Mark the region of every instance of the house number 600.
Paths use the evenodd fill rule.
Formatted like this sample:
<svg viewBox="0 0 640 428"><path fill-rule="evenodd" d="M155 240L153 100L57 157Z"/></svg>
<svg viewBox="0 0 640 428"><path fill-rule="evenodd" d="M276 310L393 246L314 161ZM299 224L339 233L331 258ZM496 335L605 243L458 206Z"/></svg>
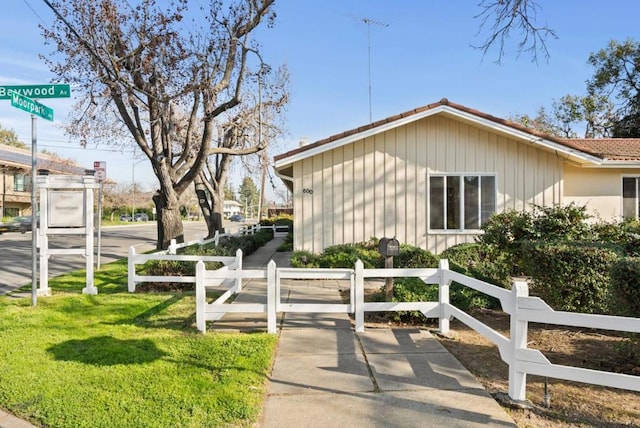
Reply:
<svg viewBox="0 0 640 428"><path fill-rule="evenodd" d="M304 193L309 194L313 194L313 190L308 188L305 188L301 191Z"/></svg>

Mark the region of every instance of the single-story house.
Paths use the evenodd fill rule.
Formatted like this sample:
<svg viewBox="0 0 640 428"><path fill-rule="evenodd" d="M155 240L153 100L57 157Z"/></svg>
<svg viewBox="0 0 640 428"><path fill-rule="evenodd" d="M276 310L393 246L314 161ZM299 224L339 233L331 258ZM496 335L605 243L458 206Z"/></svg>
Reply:
<svg viewBox="0 0 640 428"><path fill-rule="evenodd" d="M330 245L365 241L372 237L395 237L400 241L438 253L455 244L470 242L481 232L481 226L492 214L511 209L526 210L535 205L543 206L566 205L572 202L586 206L589 214L605 220L616 220L626 217L638 218L640 174L640 139L563 139L544 134L515 123L443 99L437 102L302 146L274 157L276 172L292 192L294 211L294 249L318 253Z"/></svg>
<svg viewBox="0 0 640 428"><path fill-rule="evenodd" d="M224 200L223 205L223 214L225 218L229 218L233 215L240 214L242 213L242 206L239 202L232 200Z"/></svg>

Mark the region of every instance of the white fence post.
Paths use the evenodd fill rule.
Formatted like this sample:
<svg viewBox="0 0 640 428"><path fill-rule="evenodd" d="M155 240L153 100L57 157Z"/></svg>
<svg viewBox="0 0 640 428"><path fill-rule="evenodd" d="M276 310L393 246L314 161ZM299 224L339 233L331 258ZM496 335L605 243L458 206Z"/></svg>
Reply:
<svg viewBox="0 0 640 428"><path fill-rule="evenodd" d="M196 263L196 280L195 284L196 298L196 325L198 330L204 334L206 331L206 316L205 318L206 300L205 275L205 266L204 262L200 261Z"/></svg>
<svg viewBox="0 0 640 428"><path fill-rule="evenodd" d="M220 237L220 234L218 230L216 230L213 238L214 240L215 246L218 246Z"/></svg>
<svg viewBox="0 0 640 428"><path fill-rule="evenodd" d="M511 399L522 401L526 399L526 372L521 371L520 366L517 356L518 350L527 348L528 324L527 320L520 320L518 310L518 301L519 297L528 297L529 293L528 284L524 281L514 281L512 288L512 309L510 321L510 340L509 377L508 394Z"/></svg>
<svg viewBox="0 0 640 428"><path fill-rule="evenodd" d="M445 280L445 271L449 271L449 264L447 259L441 259L439 263L439 272L440 276L439 285L439 309L440 313L439 318L439 334L445 335L449 333L450 326L449 317L447 306L450 302L450 296L449 292L450 280Z"/></svg>
<svg viewBox="0 0 640 428"><path fill-rule="evenodd" d="M364 266L362 260L357 260L355 264L355 310L356 332L364 332Z"/></svg>
<svg viewBox="0 0 640 428"><path fill-rule="evenodd" d="M241 249L236 250L236 260L235 262L237 266L235 270L242 271L243 268L242 263L243 254ZM236 285L237 291L235 292L240 293L242 290L242 278L238 277L236 280Z"/></svg>
<svg viewBox="0 0 640 428"><path fill-rule="evenodd" d="M267 323L268 333L275 334L277 327L277 314L276 305L277 301L276 296L276 289L277 285L276 278L276 264L272 259L267 266Z"/></svg>
<svg viewBox="0 0 640 428"><path fill-rule="evenodd" d="M177 243L175 239L171 239L170 244L168 250L168 254L175 255L177 250Z"/></svg>
<svg viewBox="0 0 640 428"><path fill-rule="evenodd" d="M134 292L136 285L134 281L135 273L135 267L134 258L136 254L135 247L130 245L128 252L128 292Z"/></svg>

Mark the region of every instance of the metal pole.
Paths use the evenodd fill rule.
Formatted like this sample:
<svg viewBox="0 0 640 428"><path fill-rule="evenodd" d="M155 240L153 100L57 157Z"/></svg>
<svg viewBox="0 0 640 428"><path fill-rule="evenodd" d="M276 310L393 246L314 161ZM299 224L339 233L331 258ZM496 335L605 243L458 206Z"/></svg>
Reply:
<svg viewBox="0 0 640 428"><path fill-rule="evenodd" d="M96 269L98 270L100 269L101 247L101 235L102 213L102 200L103 184L101 180L99 189L98 208L98 225L97 248L97 254Z"/></svg>
<svg viewBox="0 0 640 428"><path fill-rule="evenodd" d="M134 213L134 208L135 188L135 162L132 162L132 187L131 206L131 221L133 221Z"/></svg>
<svg viewBox="0 0 640 428"><path fill-rule="evenodd" d="M37 120L36 116L32 114L31 119L32 147L32 173L31 194L32 216L32 306L37 306L37 221L37 207L36 190L37 168Z"/></svg>

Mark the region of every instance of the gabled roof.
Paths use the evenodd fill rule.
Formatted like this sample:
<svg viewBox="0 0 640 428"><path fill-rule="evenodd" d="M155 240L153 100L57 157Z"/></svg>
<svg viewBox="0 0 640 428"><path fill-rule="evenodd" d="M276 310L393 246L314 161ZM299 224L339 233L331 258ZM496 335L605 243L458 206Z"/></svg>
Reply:
<svg viewBox="0 0 640 428"><path fill-rule="evenodd" d="M545 148L563 153L570 159L582 164L600 165L609 161L624 161L636 163L640 163L640 139L563 139L546 134L505 119L499 118L448 100L444 98L438 102L430 104L356 128L349 130L292 150L274 157L276 168L280 169L297 161L341 146L433 115L442 113L525 140Z"/></svg>

